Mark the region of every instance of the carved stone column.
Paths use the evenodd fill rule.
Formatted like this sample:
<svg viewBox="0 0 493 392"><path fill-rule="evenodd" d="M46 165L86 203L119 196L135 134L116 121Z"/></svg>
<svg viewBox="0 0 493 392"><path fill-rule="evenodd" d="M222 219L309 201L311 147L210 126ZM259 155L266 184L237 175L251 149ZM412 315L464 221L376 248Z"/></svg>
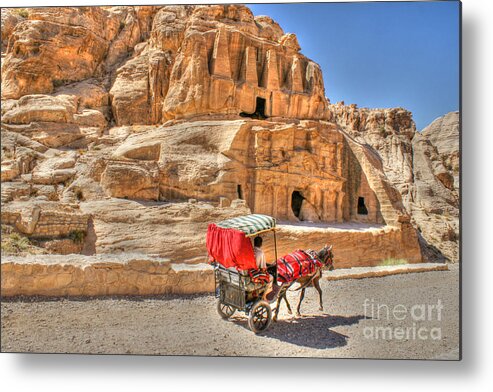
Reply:
<svg viewBox="0 0 493 392"><path fill-rule="evenodd" d="M343 202L345 193L341 191L339 191L338 193L337 191L336 206L336 218L337 222L343 222Z"/></svg>

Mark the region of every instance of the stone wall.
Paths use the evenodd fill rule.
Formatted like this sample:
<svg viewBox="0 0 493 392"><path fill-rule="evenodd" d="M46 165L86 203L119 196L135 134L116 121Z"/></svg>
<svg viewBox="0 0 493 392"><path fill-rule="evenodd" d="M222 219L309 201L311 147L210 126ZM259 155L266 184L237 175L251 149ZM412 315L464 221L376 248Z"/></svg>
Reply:
<svg viewBox="0 0 493 392"><path fill-rule="evenodd" d="M403 259L410 263L422 263L421 251L415 229L408 223L402 223L401 227L381 226L374 226L356 223L336 225L332 227L323 227L281 224L277 233L278 257L289 253L297 249L308 249L319 250L326 244L333 244L334 264L336 269L340 268L363 267L382 265L386 259ZM263 246L268 262L275 260L272 234L265 234Z"/></svg>
<svg viewBox="0 0 493 392"><path fill-rule="evenodd" d="M143 255L115 255L82 256L78 255L51 255L20 257L14 257L8 256L2 257L1 268L1 295L6 297L18 295L35 296L85 296L132 295L188 294L214 291L214 277L212 268L204 264L192 265L186 265L174 264L165 259L158 259Z"/></svg>
<svg viewBox="0 0 493 392"><path fill-rule="evenodd" d="M2 223L14 226L19 231L24 234L34 237L44 238L49 237L65 237L74 231L86 233L88 223L89 215L83 213L76 207L59 203L39 201L41 202L18 202L10 203L2 207L1 218Z"/></svg>
<svg viewBox="0 0 493 392"><path fill-rule="evenodd" d="M75 214L52 211L48 211L42 213L32 234L33 236L40 237L57 237L66 236L75 231L80 231L85 232L87 229L87 225L88 217L82 214Z"/></svg>
<svg viewBox="0 0 493 392"><path fill-rule="evenodd" d="M214 278L212 268L206 264L181 264L173 263L168 259L161 259L141 254L122 253L120 254L104 254L93 256L71 255L44 255L20 257L3 256L1 266L1 295L6 297L18 295L35 296L87 296L185 294L214 292ZM280 225L277 235L278 251L279 257L298 249L320 249L327 243L334 245L334 265L336 269L356 267L382 265L385 259L404 259L409 263L420 263L422 258L414 229L407 223L403 223L401 228L385 226L375 227L360 225L342 226L338 228L318 228L295 225ZM273 234L264 234L264 247L268 262L274 261Z"/></svg>

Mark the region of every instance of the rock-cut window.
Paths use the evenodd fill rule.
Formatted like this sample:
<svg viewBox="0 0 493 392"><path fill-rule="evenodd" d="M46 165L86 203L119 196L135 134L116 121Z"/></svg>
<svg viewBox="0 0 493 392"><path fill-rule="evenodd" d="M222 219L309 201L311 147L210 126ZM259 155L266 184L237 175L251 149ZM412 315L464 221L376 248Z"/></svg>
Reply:
<svg viewBox="0 0 493 392"><path fill-rule="evenodd" d="M365 200L364 197L358 197L357 213L360 215L368 215L368 210L365 204Z"/></svg>

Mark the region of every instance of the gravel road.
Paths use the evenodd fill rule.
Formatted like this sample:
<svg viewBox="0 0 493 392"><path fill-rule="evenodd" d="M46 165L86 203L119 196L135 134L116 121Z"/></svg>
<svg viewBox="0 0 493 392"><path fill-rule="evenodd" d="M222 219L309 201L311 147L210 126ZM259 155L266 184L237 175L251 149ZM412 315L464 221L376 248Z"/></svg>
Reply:
<svg viewBox="0 0 493 392"><path fill-rule="evenodd" d="M322 281L325 311L318 311L318 295L313 288L308 289L302 307L302 317L295 317L288 314L283 303L279 321L261 335L255 335L248 328L244 314L235 314L230 321L223 321L216 312L215 299L212 295L177 297L74 299L48 299L30 298L3 299L1 306L1 352L51 352L178 355L308 357L395 358L458 359L459 334L459 271L457 266L451 266L450 271L430 272L356 280ZM287 295L292 305L296 305L297 293Z"/></svg>

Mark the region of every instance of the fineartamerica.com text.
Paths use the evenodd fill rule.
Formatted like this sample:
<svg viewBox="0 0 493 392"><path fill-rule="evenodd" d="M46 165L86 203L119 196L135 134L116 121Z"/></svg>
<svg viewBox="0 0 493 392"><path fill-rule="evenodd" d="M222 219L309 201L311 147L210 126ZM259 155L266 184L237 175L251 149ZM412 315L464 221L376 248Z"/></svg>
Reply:
<svg viewBox="0 0 493 392"><path fill-rule="evenodd" d="M364 326L363 334L366 339L383 340L440 340L442 337L441 327L431 326L428 324L441 322L443 306L441 300L438 300L436 304L416 304L412 306L408 306L401 304L391 306L381 303L376 303L374 299L366 299L363 304L364 314L366 319L370 319L374 321L373 325ZM405 324L397 326L393 325L389 322L395 320ZM382 322L388 322L383 326Z"/></svg>

